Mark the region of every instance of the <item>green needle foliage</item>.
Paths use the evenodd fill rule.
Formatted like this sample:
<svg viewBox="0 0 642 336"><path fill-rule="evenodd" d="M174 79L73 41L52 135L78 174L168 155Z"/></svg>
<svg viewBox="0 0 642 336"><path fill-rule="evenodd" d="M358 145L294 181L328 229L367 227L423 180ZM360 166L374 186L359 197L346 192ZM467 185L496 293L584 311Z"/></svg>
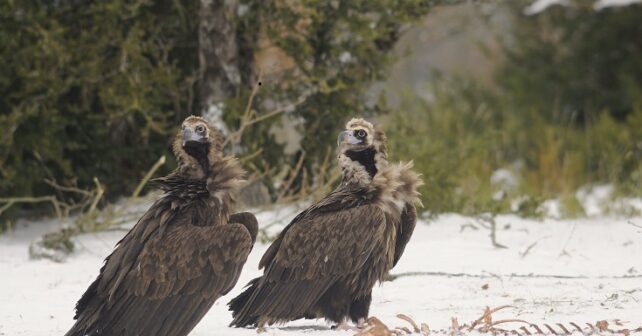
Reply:
<svg viewBox="0 0 642 336"><path fill-rule="evenodd" d="M0 196L38 196L56 193L42 179L49 178L63 185L91 188L95 176L104 184L107 197L129 193L159 156L166 153L174 131L184 116L200 113L198 39L200 0L165 1L83 0L63 1L10 0L0 2L0 166ZM271 128L280 120L276 117L253 125L242 136L240 155L259 153L245 163L251 171L290 165L305 151L304 171L310 176L334 145L336 131L350 115L373 115L384 107L365 99L364 94L369 84L382 78L391 59L389 52L401 31L435 5L459 1L396 1L382 0L284 1L242 0L236 13L227 19L235 22L237 43L244 53L238 57L242 71L253 70L256 76L245 76L236 94L225 101L225 121L232 130L239 126L254 82L261 69L257 69L254 58L269 48L277 48L290 65L275 75L267 74L251 108L261 115L279 106L300 102L287 111L291 119L302 120L302 152L284 156ZM273 186L268 176L266 185Z"/></svg>
<svg viewBox="0 0 642 336"><path fill-rule="evenodd" d="M42 183L44 178L54 179L63 184L75 184L86 189L95 175L105 184L110 195L119 195L134 188L149 167L167 149L169 137L177 123L190 112L197 61L196 24L186 17L197 8L197 1L180 3L173 1L9 1L0 2L0 130L0 195L32 195L51 194L52 190Z"/></svg>

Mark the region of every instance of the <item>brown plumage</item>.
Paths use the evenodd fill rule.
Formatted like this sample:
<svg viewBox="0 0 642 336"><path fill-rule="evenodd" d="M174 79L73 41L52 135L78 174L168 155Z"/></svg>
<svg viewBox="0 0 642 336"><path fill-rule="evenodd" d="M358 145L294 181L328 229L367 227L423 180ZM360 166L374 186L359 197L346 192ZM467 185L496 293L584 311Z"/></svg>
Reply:
<svg viewBox="0 0 642 336"><path fill-rule="evenodd" d="M342 170L343 180L339 187L324 198L295 217L270 246L260 261L259 267L264 269L264 275L249 282L247 289L229 303L234 319L230 325L240 327L280 323L302 318L323 318L336 323L342 323L348 318L360 325L367 318L371 300L371 291L377 281L382 281L389 271L398 261L413 231L416 221L415 205L419 203L417 188L422 184L418 175L411 170L412 164L388 165L384 134L362 119L352 119L346 126L339 139L339 164Z"/></svg>
<svg viewBox="0 0 642 336"><path fill-rule="evenodd" d="M204 119L192 116L185 120L172 148L178 160L178 168L168 176L155 180L166 194L157 200L120 242L111 255L107 257L99 275L78 302L76 308L75 324L66 336L95 335L123 335L134 336L187 335L196 325L219 297L230 291L237 281L257 234L257 221L251 213L231 214L234 202L234 193L242 181L243 171L235 158L221 156L222 142L218 130L208 125Z"/></svg>

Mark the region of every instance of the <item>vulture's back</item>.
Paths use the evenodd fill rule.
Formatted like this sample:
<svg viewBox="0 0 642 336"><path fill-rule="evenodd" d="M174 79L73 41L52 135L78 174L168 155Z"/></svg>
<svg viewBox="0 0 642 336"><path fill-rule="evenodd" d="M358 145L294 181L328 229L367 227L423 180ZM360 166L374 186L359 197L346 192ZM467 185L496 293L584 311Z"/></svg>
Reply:
<svg viewBox="0 0 642 336"><path fill-rule="evenodd" d="M229 224L208 226L208 199L185 202L166 196L154 204L125 237L121 240L112 254L107 257L99 275L78 302L76 308L76 323L66 336L93 335L187 335L210 309L215 300L232 288L238 279L256 236L256 219L250 214L232 215Z"/></svg>

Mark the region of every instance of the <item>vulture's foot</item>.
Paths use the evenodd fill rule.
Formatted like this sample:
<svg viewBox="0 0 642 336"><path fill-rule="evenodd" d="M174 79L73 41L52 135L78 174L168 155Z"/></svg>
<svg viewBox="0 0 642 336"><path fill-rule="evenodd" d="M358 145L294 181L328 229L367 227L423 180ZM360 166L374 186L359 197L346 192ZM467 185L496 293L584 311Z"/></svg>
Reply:
<svg viewBox="0 0 642 336"><path fill-rule="evenodd" d="M363 330L367 326L364 319L364 321L360 320L358 324L354 326L349 325L346 321L344 321L332 327L333 330L342 331L351 331L358 332Z"/></svg>

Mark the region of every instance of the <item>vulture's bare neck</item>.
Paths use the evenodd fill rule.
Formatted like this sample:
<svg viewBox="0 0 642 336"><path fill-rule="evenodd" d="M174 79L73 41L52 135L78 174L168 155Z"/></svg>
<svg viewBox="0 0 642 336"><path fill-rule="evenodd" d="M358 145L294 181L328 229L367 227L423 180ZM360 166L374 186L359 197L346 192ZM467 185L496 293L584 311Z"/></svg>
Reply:
<svg viewBox="0 0 642 336"><path fill-rule="evenodd" d="M338 161L342 171L342 185L348 185L360 187L367 187L379 173L381 170L385 169L388 165L386 154L378 151L373 148L369 148L361 151L345 151L340 154Z"/></svg>

